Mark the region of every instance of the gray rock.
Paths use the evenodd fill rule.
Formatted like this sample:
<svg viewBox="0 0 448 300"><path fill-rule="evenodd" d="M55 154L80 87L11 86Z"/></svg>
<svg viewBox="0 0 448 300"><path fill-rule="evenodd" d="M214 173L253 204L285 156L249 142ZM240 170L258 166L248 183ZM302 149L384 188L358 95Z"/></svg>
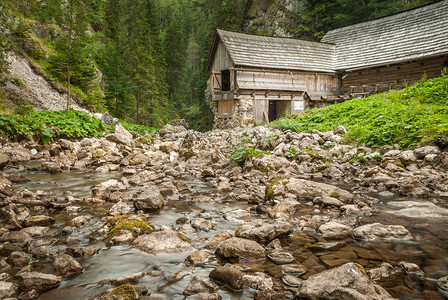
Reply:
<svg viewBox="0 0 448 300"><path fill-rule="evenodd" d="M30 160L32 156L31 151L25 148L18 148L6 147L2 149L2 152L8 156L10 160L10 162L26 162Z"/></svg>
<svg viewBox="0 0 448 300"><path fill-rule="evenodd" d="M0 281L0 299L3 299L11 295L16 291L17 287L14 283L10 282Z"/></svg>
<svg viewBox="0 0 448 300"><path fill-rule="evenodd" d="M128 214L131 210L131 207L127 204L124 202L120 201L113 205L108 212L108 214L112 216L116 216Z"/></svg>
<svg viewBox="0 0 448 300"><path fill-rule="evenodd" d="M92 256L96 254L101 250L100 248L90 247L85 247L79 246L77 247L68 247L66 251L66 252L74 257L79 258L87 258Z"/></svg>
<svg viewBox="0 0 448 300"><path fill-rule="evenodd" d="M34 289L38 291L46 291L52 289L56 287L63 281L61 277L55 275L42 273L38 272L23 272L16 275L19 279L19 286L22 291L29 291Z"/></svg>
<svg viewBox="0 0 448 300"><path fill-rule="evenodd" d="M162 209L164 206L164 199L158 188L156 186L150 185L151 186L146 186L143 190L137 197L134 201L134 206L136 210L142 210L152 212Z"/></svg>
<svg viewBox="0 0 448 300"><path fill-rule="evenodd" d="M358 239L367 240L376 240L380 239L393 240L412 240L413 238L409 232L404 226L400 225L385 225L378 223L371 224L365 225L355 228L353 232L353 237Z"/></svg>
<svg viewBox="0 0 448 300"><path fill-rule="evenodd" d="M4 228L11 229L17 229L22 228L22 225L25 219L30 216L29 210L24 205L16 204L10 204L0 208L0 222L2 222Z"/></svg>
<svg viewBox="0 0 448 300"><path fill-rule="evenodd" d="M8 263L14 266L20 266L22 267L28 265L31 259L32 259L32 255L31 254L20 251L15 251L11 253L8 259Z"/></svg>
<svg viewBox="0 0 448 300"><path fill-rule="evenodd" d="M348 236L352 234L353 230L350 226L345 225L334 221L330 221L330 222L323 224L319 227L319 231L321 232L324 237L333 238L340 238Z"/></svg>
<svg viewBox="0 0 448 300"><path fill-rule="evenodd" d="M9 156L7 154L0 152L0 171L3 171L6 166L7 166L10 161Z"/></svg>
<svg viewBox="0 0 448 300"><path fill-rule="evenodd" d="M414 149L414 155L419 159L425 159L426 156L430 154L435 155L437 155L441 153L440 149L438 147L434 146L424 146L426 147L421 147Z"/></svg>
<svg viewBox="0 0 448 300"><path fill-rule="evenodd" d="M324 206L333 206L340 207L344 205L345 204L341 201L333 197L325 196L321 197L317 197L313 199L313 203L320 204L321 204Z"/></svg>
<svg viewBox="0 0 448 300"><path fill-rule="evenodd" d="M118 144L121 144L126 145L130 144L132 140L126 136L118 133L114 133L106 136L106 139L112 142L114 142Z"/></svg>
<svg viewBox="0 0 448 300"><path fill-rule="evenodd" d="M141 279L149 274L150 273L143 272L139 272L128 276L124 276L116 278L104 280L101 281L97 284L104 285L110 285L119 286L125 284L137 284L140 280Z"/></svg>
<svg viewBox="0 0 448 300"><path fill-rule="evenodd" d="M118 120L117 118L113 118L108 112L106 112L101 116L101 120L104 124L109 125L116 125L118 124Z"/></svg>
<svg viewBox="0 0 448 300"><path fill-rule="evenodd" d="M264 249L261 245L254 241L235 237L223 241L217 248L216 251L216 255L223 258L228 258L251 259L256 259L265 258L265 254L266 254Z"/></svg>
<svg viewBox="0 0 448 300"><path fill-rule="evenodd" d="M187 238L182 235L175 232L165 231L157 231L149 234L138 236L132 243L132 245L140 250L151 254L164 253L174 253L190 251L194 250L194 248Z"/></svg>
<svg viewBox="0 0 448 300"><path fill-rule="evenodd" d="M351 203L353 200L353 195L350 193L335 186L330 185L323 183L316 182L300 179L292 178L286 185L287 192L292 194L296 196L299 201L311 201L317 197L324 197L324 196L336 198L344 203Z"/></svg>
<svg viewBox="0 0 448 300"><path fill-rule="evenodd" d="M271 260L275 263L279 265L287 264L291 263L296 259L288 252L280 251L276 251L274 252L269 254L268 257Z"/></svg>
<svg viewBox="0 0 448 300"><path fill-rule="evenodd" d="M202 263L203 263L209 260L209 258L213 257L213 252L210 252L212 251L206 249L202 249L191 254L186 258L186 260L193 264Z"/></svg>
<svg viewBox="0 0 448 300"><path fill-rule="evenodd" d="M214 280L220 283L225 285L229 288L233 290L241 290L243 287L243 277L244 273L232 266L226 266L222 267L217 267L210 272L209 277Z"/></svg>
<svg viewBox="0 0 448 300"><path fill-rule="evenodd" d="M212 293L218 290L219 288L220 287L211 281L205 278L197 276L195 276L190 282L184 290L183 293L185 295L191 295L199 293Z"/></svg>
<svg viewBox="0 0 448 300"><path fill-rule="evenodd" d="M236 236L241 238L254 240L261 243L267 244L273 240L277 238L285 237L293 232L293 227L289 224L272 224L264 223L260 225L244 225L240 227L236 230L235 235Z"/></svg>
<svg viewBox="0 0 448 300"><path fill-rule="evenodd" d="M335 134L342 134L342 135L347 133L347 132L346 128L342 125L341 125L337 127L333 130L334 135Z"/></svg>
<svg viewBox="0 0 448 300"><path fill-rule="evenodd" d="M447 276L440 278L437 282L437 286L440 293L446 297L447 295L448 297L448 276Z"/></svg>
<svg viewBox="0 0 448 300"><path fill-rule="evenodd" d="M301 299L317 299L340 300L369 300L392 299L391 295L386 290L380 286L375 284L369 280L365 274L365 272L361 266L353 263L347 263L342 266L337 268L325 271L311 277L303 283L298 292L297 297Z"/></svg>
<svg viewBox="0 0 448 300"><path fill-rule="evenodd" d="M193 222L192 227L198 230L206 231L207 232L213 229L215 226L211 221L203 218L196 218Z"/></svg>
<svg viewBox="0 0 448 300"><path fill-rule="evenodd" d="M223 298L217 293L199 293L197 294L191 295L185 298L185 300L220 300Z"/></svg>
<svg viewBox="0 0 448 300"><path fill-rule="evenodd" d="M52 225L55 223L55 219L49 216L43 215L35 215L37 216L32 216L25 219L25 224L27 227L38 226L47 226Z"/></svg>
<svg viewBox="0 0 448 300"><path fill-rule="evenodd" d="M414 151L412 150L408 150L401 152L398 156L398 158L404 163L409 163L417 161L417 157L414 155Z"/></svg>
<svg viewBox="0 0 448 300"><path fill-rule="evenodd" d="M418 265L414 263L404 262L400 262L401 269L402 268L405 272L406 274L411 275L424 276L425 274Z"/></svg>
<svg viewBox="0 0 448 300"><path fill-rule="evenodd" d="M398 210L394 209L386 210L386 212L391 214L400 215L412 218L442 218L448 216L448 209L438 206L431 202L425 201L389 201L388 205L399 208Z"/></svg>
<svg viewBox="0 0 448 300"><path fill-rule="evenodd" d="M395 268L387 262L382 262L379 267L367 270L366 273L370 279L376 282L377 281L384 279L386 279L394 275L398 272L400 272L400 268Z"/></svg>
<svg viewBox="0 0 448 300"><path fill-rule="evenodd" d="M54 267L57 275L68 276L79 273L82 271L82 265L71 256L66 254L60 254L58 255L57 255L54 261Z"/></svg>
<svg viewBox="0 0 448 300"><path fill-rule="evenodd" d="M292 275L289 275L287 274L282 276L282 282L286 284L287 286L296 287L300 287L302 284L304 280L296 276Z"/></svg>

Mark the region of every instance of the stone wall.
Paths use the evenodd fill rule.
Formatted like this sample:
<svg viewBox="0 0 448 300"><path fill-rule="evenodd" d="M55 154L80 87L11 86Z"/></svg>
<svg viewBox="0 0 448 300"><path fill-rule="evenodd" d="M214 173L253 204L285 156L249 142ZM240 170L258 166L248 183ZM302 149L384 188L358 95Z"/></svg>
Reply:
<svg viewBox="0 0 448 300"><path fill-rule="evenodd" d="M250 99L243 99L239 100L235 100L235 104L234 106L233 113L229 115L221 116L218 115L218 102L211 102L210 107L213 113L214 117L214 122L213 129L228 129L238 127L251 127L255 125L253 110L253 101Z"/></svg>

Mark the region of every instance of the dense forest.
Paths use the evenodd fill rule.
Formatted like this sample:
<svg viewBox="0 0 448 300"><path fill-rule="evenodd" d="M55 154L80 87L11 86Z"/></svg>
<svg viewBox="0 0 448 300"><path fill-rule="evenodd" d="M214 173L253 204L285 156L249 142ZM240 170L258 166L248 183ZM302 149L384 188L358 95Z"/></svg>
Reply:
<svg viewBox="0 0 448 300"><path fill-rule="evenodd" d="M210 129L211 117L203 96L209 74L205 68L215 28L219 27L233 30L272 35L280 33L303 39L318 40L330 29L367 20L411 8L434 1L428 0L366 0L360 1L344 0L317 1L313 0L103 0L0 0L0 72L3 82L8 81L6 56L9 49L27 56L35 63L41 66L49 79L63 84L68 92L81 99L85 107L98 112L108 111L118 118L140 124L157 126L176 118L186 118L192 127L199 129Z"/></svg>

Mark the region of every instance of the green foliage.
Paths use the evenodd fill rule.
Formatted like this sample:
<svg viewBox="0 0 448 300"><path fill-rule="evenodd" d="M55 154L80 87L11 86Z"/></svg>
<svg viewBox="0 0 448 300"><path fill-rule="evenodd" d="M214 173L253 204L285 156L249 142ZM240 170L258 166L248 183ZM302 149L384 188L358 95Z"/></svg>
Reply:
<svg viewBox="0 0 448 300"><path fill-rule="evenodd" d="M328 1L312 0L305 1L305 9L299 13L302 20L292 31L300 38L314 40L318 41L330 30L341 27L373 19L388 15L429 3L434 2L434 0L423 0L409 1L393 0L389 1L379 0L362 1L348 0L332 0Z"/></svg>
<svg viewBox="0 0 448 300"><path fill-rule="evenodd" d="M231 155L232 159L237 162L243 165L245 161L249 158L256 157L262 155L271 155L271 153L253 147L249 147L241 146L234 150Z"/></svg>
<svg viewBox="0 0 448 300"><path fill-rule="evenodd" d="M293 147L294 148L290 148L289 152L285 155L287 158L293 158L296 153L300 152L300 150Z"/></svg>
<svg viewBox="0 0 448 300"><path fill-rule="evenodd" d="M439 135L448 136L448 108L447 104L448 80L448 73L440 77L430 80L422 80L415 85L400 91L395 91L374 95L367 98L350 100L343 103L331 105L321 109L309 110L303 115L292 118L286 118L275 121L270 125L282 129L287 129L299 132L305 131L310 132L314 129L325 131L331 130L340 125L344 125L349 132L345 137L346 141L371 146L378 146L388 144L398 144L403 148L413 148L422 143L432 142Z"/></svg>
<svg viewBox="0 0 448 300"><path fill-rule="evenodd" d="M137 133L141 135L145 135L147 134L154 135L161 129L157 127L152 127L148 126L135 124L124 121L120 121L120 124L128 131Z"/></svg>
<svg viewBox="0 0 448 300"><path fill-rule="evenodd" d="M51 139L56 137L75 138L98 136L104 133L106 128L101 121L84 112L78 111L24 111L19 115L0 115L0 130L4 133L11 139L16 139L27 135L31 135L47 144Z"/></svg>

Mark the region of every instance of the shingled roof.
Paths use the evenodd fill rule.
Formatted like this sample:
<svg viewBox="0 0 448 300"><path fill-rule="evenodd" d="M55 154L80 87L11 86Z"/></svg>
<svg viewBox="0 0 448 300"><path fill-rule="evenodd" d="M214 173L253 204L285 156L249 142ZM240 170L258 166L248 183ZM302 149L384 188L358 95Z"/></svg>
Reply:
<svg viewBox="0 0 448 300"><path fill-rule="evenodd" d="M319 72L335 72L335 46L330 44L306 41L291 38L271 37L240 33L218 29L217 30L211 56L212 59L217 46L217 38L219 37L230 56L233 62L235 67L252 67L272 69L297 70ZM209 60L209 68L211 62Z"/></svg>
<svg viewBox="0 0 448 300"><path fill-rule="evenodd" d="M382 18L353 25L329 31L323 38L322 42L336 44L336 50L337 62L335 68L339 70L353 69L410 60L448 53L448 0L444 0L436 3Z"/></svg>

